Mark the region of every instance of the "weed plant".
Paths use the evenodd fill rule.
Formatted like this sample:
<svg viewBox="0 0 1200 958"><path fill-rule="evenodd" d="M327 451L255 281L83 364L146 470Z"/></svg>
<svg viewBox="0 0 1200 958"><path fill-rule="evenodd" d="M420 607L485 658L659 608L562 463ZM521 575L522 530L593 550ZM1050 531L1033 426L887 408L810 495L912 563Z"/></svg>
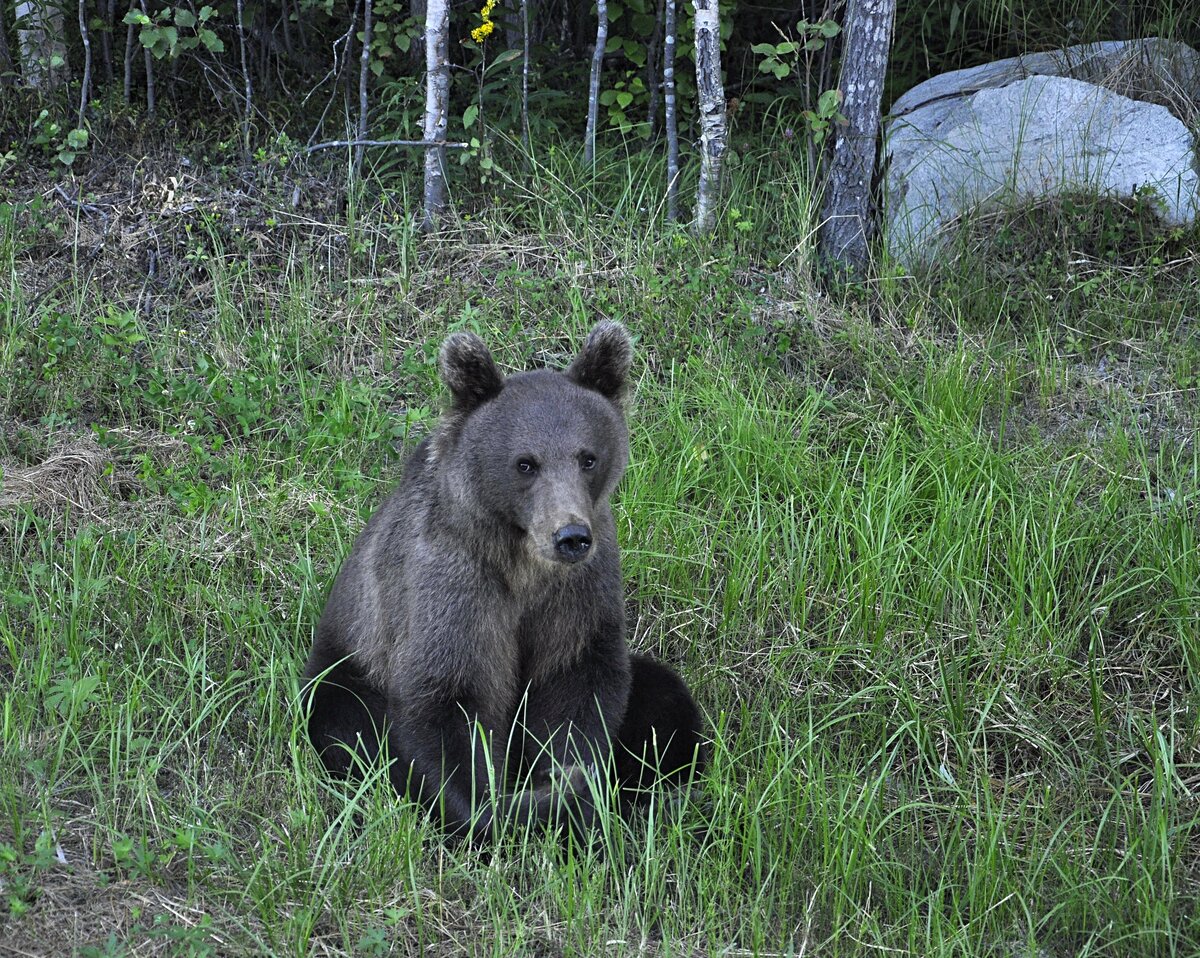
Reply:
<svg viewBox="0 0 1200 958"><path fill-rule="evenodd" d="M982 223L931 277L884 277L872 290L827 296L808 285L810 206L784 149L740 158L723 224L711 242L662 226L655 189L614 155L585 184L570 164L548 156L526 182L438 237L421 241L402 212L366 192L328 223L247 225L201 211L175 226L154 283L90 234L89 214L35 202L0 205L0 748L0 951L13 954L148 955L1190 955L1200 950L1200 765L1200 454L1197 450L1196 236L1142 230L1141 214L1080 199L1047 214ZM598 314L624 321L639 339L632 464L616 501L634 644L680 667L712 723L712 768L690 799L660 795L642 821L606 819L595 846L563 848L552 836L511 834L487 855L449 844L378 775L357 786L327 782L303 735L296 678L338 562L439 408L433 356L448 329L478 330L510 369L563 361Z"/></svg>

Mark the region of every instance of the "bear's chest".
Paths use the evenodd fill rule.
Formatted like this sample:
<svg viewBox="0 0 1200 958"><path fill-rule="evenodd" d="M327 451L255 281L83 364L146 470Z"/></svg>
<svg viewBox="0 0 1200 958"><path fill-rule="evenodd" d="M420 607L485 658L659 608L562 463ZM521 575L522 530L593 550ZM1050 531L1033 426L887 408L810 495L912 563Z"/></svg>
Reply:
<svg viewBox="0 0 1200 958"><path fill-rule="evenodd" d="M560 592L548 596L545 601L525 610L518 620L516 632L516 643L519 665L519 688L540 686L577 663L585 648L592 628L578 609L565 600Z"/></svg>

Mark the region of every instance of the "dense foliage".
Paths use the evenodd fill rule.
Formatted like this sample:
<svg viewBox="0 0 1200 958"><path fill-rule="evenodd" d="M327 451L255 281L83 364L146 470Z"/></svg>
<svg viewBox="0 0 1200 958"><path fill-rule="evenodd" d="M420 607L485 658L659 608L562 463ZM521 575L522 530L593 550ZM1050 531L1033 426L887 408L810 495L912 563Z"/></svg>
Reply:
<svg viewBox="0 0 1200 958"><path fill-rule="evenodd" d="M0 111L0 129L17 150L30 141L41 144L68 167L99 136L110 141L128 121L155 114L186 135L224 138L240 118L247 150L282 142L292 152L307 144L341 137L356 125L365 0L288 0L209 3L81 0L76 9L43 0L5 0L0 5L0 72L13 82L50 93L37 110ZM524 22L529 21L529 118L535 140L582 137L589 56L596 32L593 8L566 0L490 3L460 2L451 5L452 114L449 138L475 144L461 159L482 162L485 181L497 139L520 140ZM1159 34L1194 40L1199 27L1183 6L1164 0L1143 4L1046 4L934 0L900 6L887 99L932 73L1062 43ZM736 135L824 134L835 107L819 95L835 86L842 4L733 2L721 4L725 88ZM646 142L662 133L663 0L623 0L609 5L610 24L602 80L602 133ZM372 138L420 139L423 103L423 3L371 0L372 26L367 62ZM680 3L676 50L682 64L692 55L692 4ZM682 122L694 125L694 72L676 70ZM385 167L419 162L419 157L382 157Z"/></svg>

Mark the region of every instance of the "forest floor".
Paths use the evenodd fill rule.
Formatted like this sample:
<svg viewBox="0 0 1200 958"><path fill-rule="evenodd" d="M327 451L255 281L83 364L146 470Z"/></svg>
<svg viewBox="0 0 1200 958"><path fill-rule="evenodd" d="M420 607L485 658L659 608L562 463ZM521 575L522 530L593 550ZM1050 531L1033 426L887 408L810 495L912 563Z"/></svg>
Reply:
<svg viewBox="0 0 1200 958"><path fill-rule="evenodd" d="M596 176L579 173L567 151L487 190L498 198L427 238L414 232L412 189L399 179L355 189L267 154L251 165L163 147L93 158L74 178L9 172L0 226L0 952L15 955L880 955L1044 956L1193 954L1200 950L1200 290L1200 233L1158 230L1145 210L1079 197L973 223L920 278L885 265L873 282L828 295L812 282L811 202L793 157L777 150L740 156L717 232L702 240L660 222L657 187L638 156L606 158ZM663 798L642 821L609 821L595 847L563 849L555 837L513 834L487 855L443 843L427 819L375 780L358 789L327 782L304 737L296 678L338 561L440 407L433 357L448 329L479 331L508 370L566 361L597 317L622 320L638 338L631 466L616 498L633 644L679 667L712 723L712 766L690 801Z"/></svg>

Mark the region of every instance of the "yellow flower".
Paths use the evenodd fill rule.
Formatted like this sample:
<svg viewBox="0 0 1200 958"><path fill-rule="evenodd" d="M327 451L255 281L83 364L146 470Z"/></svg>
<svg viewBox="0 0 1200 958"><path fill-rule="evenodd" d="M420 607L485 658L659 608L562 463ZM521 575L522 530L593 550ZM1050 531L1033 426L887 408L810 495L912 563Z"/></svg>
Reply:
<svg viewBox="0 0 1200 958"><path fill-rule="evenodd" d="M471 35L475 42L482 44L487 37L493 32L495 24L491 19L491 13L497 3L497 0L485 0L485 3L480 13L483 23L472 31Z"/></svg>

